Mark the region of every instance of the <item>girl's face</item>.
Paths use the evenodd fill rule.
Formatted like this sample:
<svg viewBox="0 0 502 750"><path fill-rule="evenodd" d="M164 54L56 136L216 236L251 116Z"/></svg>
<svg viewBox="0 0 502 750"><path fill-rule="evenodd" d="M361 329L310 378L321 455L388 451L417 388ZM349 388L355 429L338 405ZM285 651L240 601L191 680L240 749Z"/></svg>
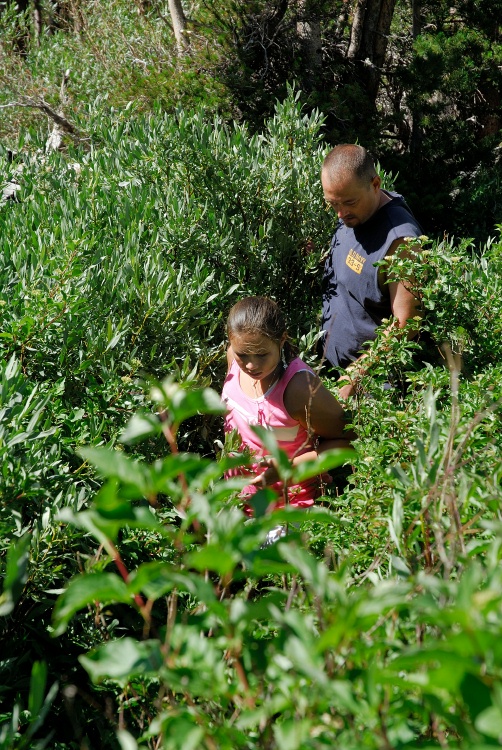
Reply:
<svg viewBox="0 0 502 750"><path fill-rule="evenodd" d="M241 370L255 380L262 381L274 373L280 361L282 346L286 338L285 333L280 341L275 341L262 334L256 333L244 333L242 334L235 334L230 337L230 342L235 360Z"/></svg>

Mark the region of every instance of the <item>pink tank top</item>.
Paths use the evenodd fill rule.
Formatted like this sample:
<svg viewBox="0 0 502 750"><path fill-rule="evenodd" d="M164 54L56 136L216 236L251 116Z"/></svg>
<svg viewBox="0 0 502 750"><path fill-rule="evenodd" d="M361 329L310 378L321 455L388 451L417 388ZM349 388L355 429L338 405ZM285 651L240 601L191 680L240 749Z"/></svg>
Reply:
<svg viewBox="0 0 502 750"><path fill-rule="evenodd" d="M250 429L250 425L262 425L273 432L280 448L285 451L290 459L312 450L313 446L306 429L288 414L284 405L284 393L288 384L296 373L303 371L313 372L301 359L295 358L288 366L278 381L262 396L255 399L248 396L242 391L240 384L240 369L234 360L223 387L222 398L228 410L225 420L225 432L237 429L242 441L242 448L247 447L260 459L266 452L257 435ZM315 477L305 482L288 487L288 497L290 506L312 506L315 498L321 494L321 478ZM236 470L231 474L251 474L255 476L265 470L256 464L250 469L243 468ZM276 507L283 506L283 484L278 482L273 487L279 497ZM243 496L254 494L258 490L253 486L248 486L243 491ZM323 475L322 480L330 479Z"/></svg>

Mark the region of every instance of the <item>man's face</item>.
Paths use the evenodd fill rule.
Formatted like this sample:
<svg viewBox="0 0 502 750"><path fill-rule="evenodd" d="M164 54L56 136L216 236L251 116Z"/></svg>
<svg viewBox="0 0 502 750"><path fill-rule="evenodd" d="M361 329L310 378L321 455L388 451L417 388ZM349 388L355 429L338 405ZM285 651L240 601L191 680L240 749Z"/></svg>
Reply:
<svg viewBox="0 0 502 750"><path fill-rule="evenodd" d="M366 182L361 182L357 177L348 177L332 180L323 171L321 178L325 199L335 211L340 219L347 227L354 228L367 221L376 211L379 207L380 201L380 188L381 182L380 177L376 176Z"/></svg>

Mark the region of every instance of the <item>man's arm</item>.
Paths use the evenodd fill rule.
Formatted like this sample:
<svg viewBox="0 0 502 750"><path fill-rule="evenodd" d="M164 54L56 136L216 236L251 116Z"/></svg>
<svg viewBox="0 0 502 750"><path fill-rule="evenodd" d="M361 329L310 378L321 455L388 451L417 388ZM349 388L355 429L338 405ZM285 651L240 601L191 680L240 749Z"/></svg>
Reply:
<svg viewBox="0 0 502 750"><path fill-rule="evenodd" d="M406 284L401 281L393 281L387 282L387 276L384 270L379 276L379 286L385 286L389 289L391 310L393 316L397 321L397 328L401 329L405 327L408 320L423 316L419 300L413 293ZM386 258L396 255L402 259L410 258L410 253L407 245L403 239L397 239L391 246L386 256ZM410 330L408 334L409 339L413 338L418 332L418 327L414 330ZM395 329L395 326L391 326L390 329Z"/></svg>
<svg viewBox="0 0 502 750"><path fill-rule="evenodd" d="M387 287L389 291L391 312L394 320L383 332L384 336L392 335L406 326L408 319L421 318L423 314L421 310L419 301L409 288L401 281L391 281L387 283L387 275L383 269L379 275L379 285L381 289ZM340 385L339 393L340 399L346 399L355 394L358 381L365 372L365 360L368 355L364 353L347 367L345 372L338 381ZM394 241L386 254L386 258L396 255L404 259L410 256L404 237ZM409 329L407 333L408 338L412 339L418 332L418 325L416 329Z"/></svg>

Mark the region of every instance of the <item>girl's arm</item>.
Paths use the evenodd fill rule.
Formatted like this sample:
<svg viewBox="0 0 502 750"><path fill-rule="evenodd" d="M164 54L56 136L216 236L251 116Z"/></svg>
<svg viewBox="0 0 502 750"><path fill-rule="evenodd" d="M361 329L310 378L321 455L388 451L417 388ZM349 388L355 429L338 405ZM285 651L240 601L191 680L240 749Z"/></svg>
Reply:
<svg viewBox="0 0 502 750"><path fill-rule="evenodd" d="M313 449L293 458L292 463L296 465L307 460L313 460L324 451L335 448L351 448L351 442L355 437L355 432L346 429L347 417L343 407L322 383L318 376L307 371L303 371L295 374L286 388L284 395L284 403L287 411L292 418L297 420L311 435L319 438L318 450ZM269 468L251 483L264 486L274 483L278 478L275 466L269 464Z"/></svg>
<svg viewBox="0 0 502 750"><path fill-rule="evenodd" d="M315 374L304 370L294 375L287 387L284 394L284 403L287 411L292 418L297 420L310 434L319 438L319 453L332 448L348 448L355 437L353 431L346 430L347 418L346 413L341 405L333 395L322 383L319 377ZM305 460L302 455L299 459Z"/></svg>

